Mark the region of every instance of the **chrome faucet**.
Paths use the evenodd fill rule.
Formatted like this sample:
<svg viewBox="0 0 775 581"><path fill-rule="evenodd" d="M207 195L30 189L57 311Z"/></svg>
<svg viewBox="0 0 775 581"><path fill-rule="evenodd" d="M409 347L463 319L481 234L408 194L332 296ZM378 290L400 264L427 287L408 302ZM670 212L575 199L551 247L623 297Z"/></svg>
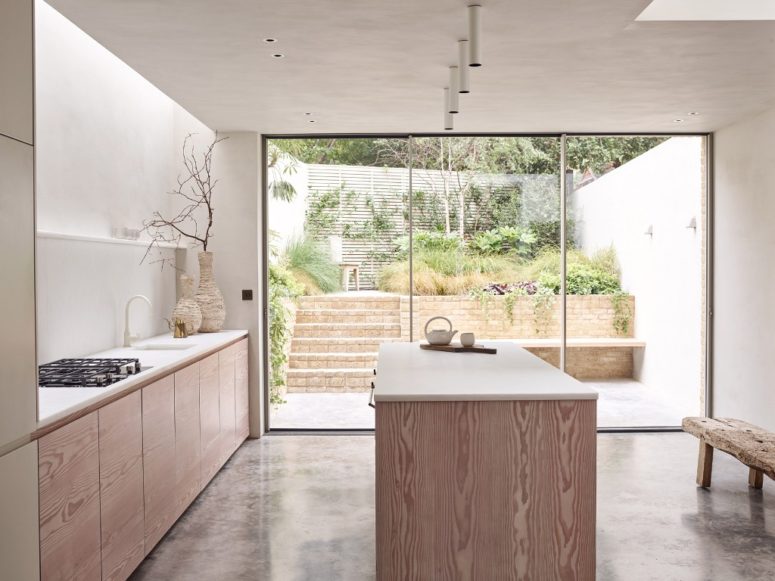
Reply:
<svg viewBox="0 0 775 581"><path fill-rule="evenodd" d="M123 347L131 347L133 342L138 339L138 335L132 335L129 326L129 320L130 304L137 299L142 299L147 303L149 307L153 307L151 302L145 295L133 295L127 302L125 308L125 321L124 340Z"/></svg>

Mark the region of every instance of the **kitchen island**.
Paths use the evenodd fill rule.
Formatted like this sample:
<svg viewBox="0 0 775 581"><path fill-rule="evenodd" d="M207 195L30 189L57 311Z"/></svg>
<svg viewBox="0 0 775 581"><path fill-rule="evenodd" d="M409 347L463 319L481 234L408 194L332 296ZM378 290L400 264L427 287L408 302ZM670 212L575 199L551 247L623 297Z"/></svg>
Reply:
<svg viewBox="0 0 775 581"><path fill-rule="evenodd" d="M596 409L597 393L511 342L487 342L485 346L498 348L497 355L422 351L417 343L381 344L374 393L376 412L376 498L377 580L471 579L586 580L595 579Z"/></svg>

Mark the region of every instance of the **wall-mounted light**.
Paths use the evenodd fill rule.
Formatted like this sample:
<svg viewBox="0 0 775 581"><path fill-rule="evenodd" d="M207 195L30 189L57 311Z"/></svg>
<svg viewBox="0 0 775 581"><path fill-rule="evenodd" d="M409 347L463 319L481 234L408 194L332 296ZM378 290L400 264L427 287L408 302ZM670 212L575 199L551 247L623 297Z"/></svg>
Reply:
<svg viewBox="0 0 775 581"><path fill-rule="evenodd" d="M470 92L469 73L469 45L468 40L458 40L459 54L459 61L458 65L459 75L459 85L458 89L459 93L465 94Z"/></svg>
<svg viewBox="0 0 775 581"><path fill-rule="evenodd" d="M649 225L644 234L645 235L653 238L653 225Z"/></svg>
<svg viewBox="0 0 775 581"><path fill-rule="evenodd" d="M697 227L696 217L692 217L687 226L686 227L687 229L691 229L695 231L696 233Z"/></svg>
<svg viewBox="0 0 775 581"><path fill-rule="evenodd" d="M449 113L456 114L459 112L459 81L458 66L451 66L449 69L449 99L448 103L449 107Z"/></svg>
<svg viewBox="0 0 775 581"><path fill-rule="evenodd" d="M444 130L453 130L453 116L450 112L450 91L448 87L443 88L444 100Z"/></svg>
<svg viewBox="0 0 775 581"><path fill-rule="evenodd" d="M481 57L481 21L480 17L481 5L474 4L468 7L468 25L469 33L468 37L469 43L469 67L478 67L482 66Z"/></svg>

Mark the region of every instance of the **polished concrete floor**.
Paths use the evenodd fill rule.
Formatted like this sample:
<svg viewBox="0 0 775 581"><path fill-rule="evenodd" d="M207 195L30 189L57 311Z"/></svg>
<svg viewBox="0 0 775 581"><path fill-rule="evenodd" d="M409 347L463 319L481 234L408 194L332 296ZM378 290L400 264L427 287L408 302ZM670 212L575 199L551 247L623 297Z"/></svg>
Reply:
<svg viewBox="0 0 775 581"><path fill-rule="evenodd" d="M357 581L374 579L373 436L270 436L246 442L135 573L133 580L174 581L210 580ZM598 581L722 581L775 579L775 484L767 479L763 492L747 489L747 469L729 456L716 453L712 490L699 489L693 484L698 440L682 433L625 435L600 434L598 450Z"/></svg>
<svg viewBox="0 0 775 581"><path fill-rule="evenodd" d="M605 427L679 426L683 417L700 414L698 393L678 394L630 379L586 380L583 382L599 392L598 409L598 426ZM284 396L286 403L272 406L270 420L273 429L374 429L374 411L368 405L370 393L291 393Z"/></svg>

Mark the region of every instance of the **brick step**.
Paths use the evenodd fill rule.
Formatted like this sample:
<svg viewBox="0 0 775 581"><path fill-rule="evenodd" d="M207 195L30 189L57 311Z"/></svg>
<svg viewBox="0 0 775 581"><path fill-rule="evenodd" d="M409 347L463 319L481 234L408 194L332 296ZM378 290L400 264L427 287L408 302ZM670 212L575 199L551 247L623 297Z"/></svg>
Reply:
<svg viewBox="0 0 775 581"><path fill-rule="evenodd" d="M368 392L374 377L372 369L333 368L331 369L289 369L287 373L287 389L289 393L328 392L332 393L349 392Z"/></svg>
<svg viewBox="0 0 775 581"><path fill-rule="evenodd" d="M354 368L372 370L376 367L377 359L377 352L369 352L319 353L295 353L291 352L289 359L289 368L296 369Z"/></svg>
<svg viewBox="0 0 775 581"><path fill-rule="evenodd" d="M367 337L371 338L384 337L400 337L400 324L378 323L296 323L293 336L301 338L308 337L331 338L354 338Z"/></svg>
<svg viewBox="0 0 775 581"><path fill-rule="evenodd" d="M381 323L398 324L400 321L400 315L398 310L394 311L366 309L311 309L304 308L296 311L296 323L300 324L305 323Z"/></svg>
<svg viewBox="0 0 775 581"><path fill-rule="evenodd" d="M297 354L308 353L350 353L377 352L381 343L400 341L400 337L375 337L353 338L341 338L293 337L291 344L291 353Z"/></svg>
<svg viewBox="0 0 775 581"><path fill-rule="evenodd" d="M368 296L346 295L320 295L316 296L304 296L299 298L299 306L303 309L358 309L381 310L393 310L398 311L400 307L400 299L396 296Z"/></svg>

